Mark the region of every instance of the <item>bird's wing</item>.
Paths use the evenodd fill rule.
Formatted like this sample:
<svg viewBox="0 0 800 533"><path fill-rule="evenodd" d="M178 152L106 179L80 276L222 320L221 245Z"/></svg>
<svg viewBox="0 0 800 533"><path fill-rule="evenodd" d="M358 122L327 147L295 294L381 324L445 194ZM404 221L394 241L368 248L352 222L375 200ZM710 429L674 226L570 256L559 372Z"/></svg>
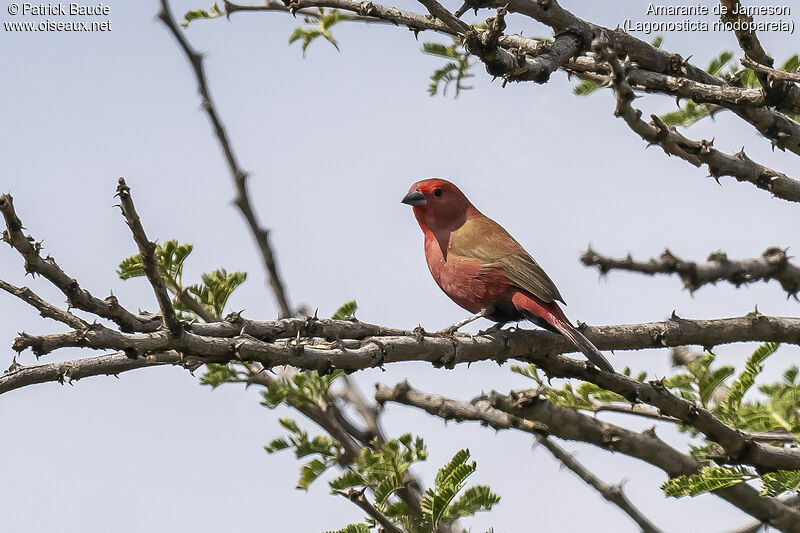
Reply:
<svg viewBox="0 0 800 533"><path fill-rule="evenodd" d="M522 251L502 258L499 262L512 283L547 303L557 301L565 303L556 286L539 264L526 252Z"/></svg>
<svg viewBox="0 0 800 533"><path fill-rule="evenodd" d="M503 227L483 215L468 220L458 229L451 234L448 251L462 257L477 259L481 264L481 270L485 272L494 269L501 269L512 284L524 290L545 302L564 301L554 283L542 268Z"/></svg>

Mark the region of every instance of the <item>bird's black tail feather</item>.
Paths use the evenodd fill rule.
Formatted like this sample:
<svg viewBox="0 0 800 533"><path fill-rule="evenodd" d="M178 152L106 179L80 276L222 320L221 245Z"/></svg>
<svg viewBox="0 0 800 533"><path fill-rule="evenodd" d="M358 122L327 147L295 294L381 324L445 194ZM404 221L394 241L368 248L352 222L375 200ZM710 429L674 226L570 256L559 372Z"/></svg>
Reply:
<svg viewBox="0 0 800 533"><path fill-rule="evenodd" d="M587 358L593 364L600 369L612 373L616 371L603 355L580 331L570 324L565 324L560 320L555 325L559 332L569 339Z"/></svg>

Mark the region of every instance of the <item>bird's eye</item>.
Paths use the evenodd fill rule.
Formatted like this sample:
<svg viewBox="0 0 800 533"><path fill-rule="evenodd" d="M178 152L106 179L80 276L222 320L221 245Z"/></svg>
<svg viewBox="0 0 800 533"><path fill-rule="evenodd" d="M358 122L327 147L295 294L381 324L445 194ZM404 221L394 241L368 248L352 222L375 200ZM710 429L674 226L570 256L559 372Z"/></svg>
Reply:
<svg viewBox="0 0 800 533"><path fill-rule="evenodd" d="M434 188L433 194L436 198L441 197L442 193L442 190L439 188L435 189Z"/></svg>

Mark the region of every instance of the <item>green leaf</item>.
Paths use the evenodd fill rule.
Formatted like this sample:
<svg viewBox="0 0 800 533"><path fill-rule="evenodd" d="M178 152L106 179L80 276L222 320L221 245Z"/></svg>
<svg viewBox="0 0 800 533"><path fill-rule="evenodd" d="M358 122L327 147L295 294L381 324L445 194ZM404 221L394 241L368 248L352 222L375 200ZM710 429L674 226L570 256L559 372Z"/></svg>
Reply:
<svg viewBox="0 0 800 533"><path fill-rule="evenodd" d="M779 343L764 343L749 357L745 364L745 368L731 385L726 400L719 405L715 412L725 421L735 423L739 416L738 412L745 394L754 383L756 376L763 371L763 362L778 349Z"/></svg>
<svg viewBox="0 0 800 533"><path fill-rule="evenodd" d="M216 2L211 5L208 11L201 9L190 10L186 12L180 24L183 28L188 27L189 23L194 20L203 19L210 19L219 17L225 14L220 11Z"/></svg>
<svg viewBox="0 0 800 533"><path fill-rule="evenodd" d="M200 383L203 385L208 385L215 388L236 378L237 374L235 370L228 365L224 364L210 363L206 365L207 370L200 379Z"/></svg>
<svg viewBox="0 0 800 533"><path fill-rule="evenodd" d="M662 484L661 488L666 495L671 497L694 496L707 492L734 485L758 477L749 469L742 466L718 467L708 466L703 468L696 474L675 477Z"/></svg>
<svg viewBox="0 0 800 533"><path fill-rule="evenodd" d="M800 64L800 58L797 53L788 58L780 67L780 70L787 72L796 72Z"/></svg>
<svg viewBox="0 0 800 533"><path fill-rule="evenodd" d="M461 497L455 500L449 507L444 514L443 519L446 523L451 523L461 518L474 515L476 512L489 510L500 501L500 497L491 491L490 487L486 486L475 486L466 489Z"/></svg>
<svg viewBox="0 0 800 533"><path fill-rule="evenodd" d="M730 63L734 56L733 51L722 51L718 56L711 60L706 70L709 74L716 77L720 77L723 68Z"/></svg>
<svg viewBox="0 0 800 533"><path fill-rule="evenodd" d="M331 318L334 320L342 320L347 319L352 317L357 309L357 304L355 300L352 300L345 303L338 308L334 313Z"/></svg>
<svg viewBox="0 0 800 533"><path fill-rule="evenodd" d="M273 439L270 443L265 446L265 451L271 454L290 448L291 444L285 439L276 438L278 439Z"/></svg>
<svg viewBox="0 0 800 533"><path fill-rule="evenodd" d="M302 467L300 472L300 476L297 487L299 489L307 490L311 483L317 479L329 466L328 464L319 459L313 459Z"/></svg>
<svg viewBox="0 0 800 533"><path fill-rule="evenodd" d="M652 42L651 40L651 45L655 48L661 48L664 39L663 36L659 35L654 38Z"/></svg>
<svg viewBox="0 0 800 533"><path fill-rule="evenodd" d="M661 115L660 117L663 122L668 125L677 125L685 127L689 127L701 119L709 116L710 112L707 106L703 104L696 104L693 100L688 100L684 106L679 110Z"/></svg>
<svg viewBox="0 0 800 533"><path fill-rule="evenodd" d="M762 476L762 483L761 496L770 497L775 497L785 492L789 491L800 492L800 470L789 471L783 470L779 470L773 472L767 473Z"/></svg>
<svg viewBox="0 0 800 533"><path fill-rule="evenodd" d="M733 366L726 365L717 369L712 372L708 372L699 382L699 391L701 402L704 407L708 407L710 401L715 392L724 382L727 378L734 374L735 370Z"/></svg>
<svg viewBox="0 0 800 533"><path fill-rule="evenodd" d="M154 251L154 255L159 271L167 286L176 289L182 287L182 280L183 264L192 251L193 244L178 244L177 240L171 239L163 244L157 244ZM140 253L122 260L118 268L117 273L122 280L128 279L145 275Z"/></svg>
<svg viewBox="0 0 800 533"><path fill-rule="evenodd" d="M463 48L459 39L454 38L452 46L436 42L424 42L421 49L425 54L448 60L445 65L435 70L431 76L428 91L431 96L435 96L441 88L442 94L446 96L448 87L452 84L456 87L454 97L458 97L462 90L468 90L473 87L462 84L464 80L474 76L469 72L473 65L469 60L470 54Z"/></svg>
<svg viewBox="0 0 800 533"><path fill-rule="evenodd" d="M365 481L362 475L356 471L348 469L340 476L329 482L330 489L341 490L357 486L365 486Z"/></svg>
<svg viewBox="0 0 800 533"><path fill-rule="evenodd" d="M516 365L511 366L510 370L513 372L533 380L540 386L543 384L542 380L539 375L536 366L532 364L530 364L524 367Z"/></svg>
<svg viewBox="0 0 800 533"><path fill-rule="evenodd" d="M745 88L753 88L760 87L760 83L756 74L752 69L744 69L737 74L741 84Z"/></svg>
<svg viewBox="0 0 800 533"><path fill-rule="evenodd" d="M187 288L189 294L211 313L217 316L223 316L227 301L231 295L240 285L246 281L247 275L245 272L233 272L229 273L224 269L219 269L209 273L204 273L201 277L201 283L192 285ZM179 301L176 301L175 304L176 309L186 312L192 311Z"/></svg>
<svg viewBox="0 0 800 533"><path fill-rule="evenodd" d="M297 41L302 41L301 47L304 58L308 47L317 38L322 37L339 50L338 43L331 33L330 28L342 20L347 20L352 18L342 14L336 9L326 10L320 7L318 11L319 15L315 27L297 27L292 33L289 38L289 43L291 44ZM306 16L305 23L312 23L314 20Z"/></svg>
<svg viewBox="0 0 800 533"><path fill-rule="evenodd" d="M578 83L573 89L573 94L580 96L586 96L593 93L603 87L602 85L592 80L586 79Z"/></svg>
<svg viewBox="0 0 800 533"><path fill-rule="evenodd" d="M397 491L402 489L404 485L402 478L396 473L392 473L383 477L374 488L374 497L377 504L385 504L389 497Z"/></svg>
<svg viewBox="0 0 800 533"><path fill-rule="evenodd" d="M459 57L459 55L455 45L448 46L444 44L436 42L426 42L422 44L422 50L424 53L450 59Z"/></svg>
<svg viewBox="0 0 800 533"><path fill-rule="evenodd" d="M279 424L286 429L292 433L298 434L302 432L301 431L295 420L285 417L284 417L279 419Z"/></svg>
<svg viewBox="0 0 800 533"><path fill-rule="evenodd" d="M462 449L457 452L446 465L439 470L436 476L435 482L437 486L445 483L446 481L458 467L464 465L469 458L470 454L468 449Z"/></svg>
<svg viewBox="0 0 800 533"><path fill-rule="evenodd" d="M421 508L423 515L425 527L435 530L441 522L456 495L463 487L465 480L475 471L477 466L475 462L469 463L465 462L469 459L469 450L463 449L455 454L449 463L439 470L435 479L435 486L425 491L421 500Z"/></svg>

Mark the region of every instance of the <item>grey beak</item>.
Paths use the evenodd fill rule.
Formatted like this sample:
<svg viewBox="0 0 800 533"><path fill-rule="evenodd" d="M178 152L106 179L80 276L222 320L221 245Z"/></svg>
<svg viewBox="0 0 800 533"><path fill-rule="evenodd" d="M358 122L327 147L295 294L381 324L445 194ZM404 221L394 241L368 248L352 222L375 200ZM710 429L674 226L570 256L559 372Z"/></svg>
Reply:
<svg viewBox="0 0 800 533"><path fill-rule="evenodd" d="M401 202L402 203L413 206L425 205L427 202L423 194L418 190L420 189L416 188L407 193L402 199Z"/></svg>

